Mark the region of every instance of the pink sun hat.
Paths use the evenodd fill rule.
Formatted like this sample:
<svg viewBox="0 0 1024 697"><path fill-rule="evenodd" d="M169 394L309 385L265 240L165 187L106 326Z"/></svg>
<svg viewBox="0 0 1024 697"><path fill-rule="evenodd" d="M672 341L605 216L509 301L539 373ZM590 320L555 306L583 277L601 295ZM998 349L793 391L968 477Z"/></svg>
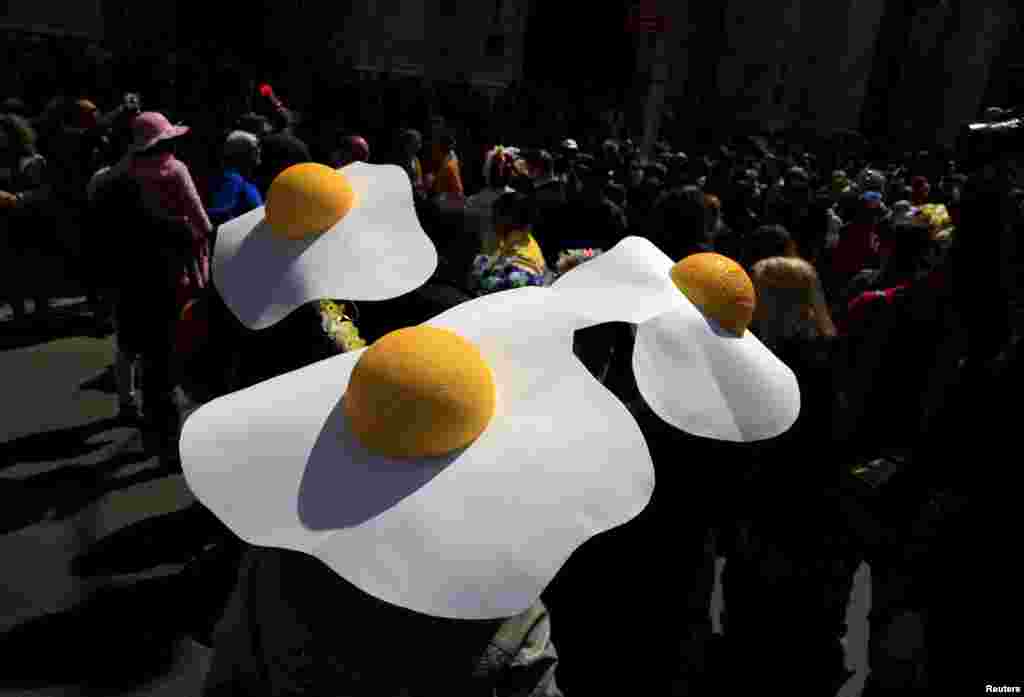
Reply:
<svg viewBox="0 0 1024 697"><path fill-rule="evenodd" d="M132 148L134 152L142 152L162 141L182 136L190 132L190 127L179 125L172 125L164 115L158 112L142 112L132 122L132 131L133 137Z"/></svg>

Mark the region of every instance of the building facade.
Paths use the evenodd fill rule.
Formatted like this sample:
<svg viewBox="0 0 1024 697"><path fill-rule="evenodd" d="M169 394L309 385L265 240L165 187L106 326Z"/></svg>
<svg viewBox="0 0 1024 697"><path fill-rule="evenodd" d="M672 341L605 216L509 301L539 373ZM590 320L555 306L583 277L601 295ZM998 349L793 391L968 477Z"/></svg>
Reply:
<svg viewBox="0 0 1024 697"><path fill-rule="evenodd" d="M542 0L356 0L244 3L226 0L214 4L192 0L163 4L156 18L147 6L125 0L8 0L0 4L0 29L43 30L99 40L116 53L144 51L167 56L205 46L212 52L229 52L258 79L280 79L306 94L351 69L363 74L386 73L473 84L495 93L520 81L564 90L576 95L601 92L615 95L634 126L640 121L653 80L681 122L758 130L800 127L826 131L852 129L874 136L907 136L951 140L961 122L979 115L985 97L1013 101L1014 76L1024 75L1024 54L1016 50L1020 11L1015 0L779 0L725 0L715 3L656 0L611 0L586 6ZM644 13L660 16L659 33L626 33L626 20L641 4Z"/></svg>
<svg viewBox="0 0 1024 697"><path fill-rule="evenodd" d="M400 75L419 76L429 80L466 81L477 84L501 86L521 80L524 61L523 48L529 4L526 0L424 0L420 2L404 2L400 0L362 0L343 4L344 10L331 25L332 31L327 43L337 61L363 72L389 72Z"/></svg>

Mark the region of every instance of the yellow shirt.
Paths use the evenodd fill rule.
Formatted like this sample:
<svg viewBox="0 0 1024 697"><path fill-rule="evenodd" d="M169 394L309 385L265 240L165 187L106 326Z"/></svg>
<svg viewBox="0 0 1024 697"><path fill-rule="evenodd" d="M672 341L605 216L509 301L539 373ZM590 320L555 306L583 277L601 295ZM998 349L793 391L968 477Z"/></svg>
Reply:
<svg viewBox="0 0 1024 697"><path fill-rule="evenodd" d="M527 228L505 232L498 231L498 242L497 257L506 259L512 264L537 275L543 275L546 271L546 263L539 245Z"/></svg>

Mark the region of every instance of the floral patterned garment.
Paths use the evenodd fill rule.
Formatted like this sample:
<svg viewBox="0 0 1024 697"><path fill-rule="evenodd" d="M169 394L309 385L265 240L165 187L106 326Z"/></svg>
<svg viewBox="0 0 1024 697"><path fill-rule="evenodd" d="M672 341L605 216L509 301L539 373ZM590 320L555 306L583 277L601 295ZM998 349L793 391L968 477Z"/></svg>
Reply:
<svg viewBox="0 0 1024 697"><path fill-rule="evenodd" d="M525 269L520 266L512 259L498 255L491 256L485 255L477 255L471 274L475 292L481 295L510 289L528 286L542 286L546 284L547 275L543 273L539 274Z"/></svg>
<svg viewBox="0 0 1024 697"><path fill-rule="evenodd" d="M498 247L495 255L478 255L474 262L471 273L474 289L483 294L527 286L544 286L548 277L547 269L540 247L528 229L498 232Z"/></svg>

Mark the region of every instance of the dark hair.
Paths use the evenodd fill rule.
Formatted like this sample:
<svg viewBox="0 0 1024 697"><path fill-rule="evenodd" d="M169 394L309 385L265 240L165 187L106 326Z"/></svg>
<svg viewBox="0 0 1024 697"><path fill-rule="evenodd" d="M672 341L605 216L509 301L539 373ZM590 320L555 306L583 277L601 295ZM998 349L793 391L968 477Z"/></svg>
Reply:
<svg viewBox="0 0 1024 697"><path fill-rule="evenodd" d="M0 129L7 133L13 148L17 149L20 154L29 155L35 154L35 148L37 137L36 133L27 119L15 114L0 114Z"/></svg>
<svg viewBox="0 0 1024 697"><path fill-rule="evenodd" d="M878 236L880 241L889 245L890 255L886 270L890 273L902 274L914 272L917 268L925 255L934 244L931 239L929 230L927 226L910 222L898 222L886 221L878 226Z"/></svg>
<svg viewBox="0 0 1024 697"><path fill-rule="evenodd" d="M618 183L609 181L604 188L604 195L615 204L621 207L625 205L627 198L625 187Z"/></svg>
<svg viewBox="0 0 1024 697"><path fill-rule="evenodd" d="M792 249L793 241L789 231L783 225L762 225L756 229L748 242L745 261L748 269L761 260L773 257L788 256Z"/></svg>
<svg viewBox="0 0 1024 697"><path fill-rule="evenodd" d="M519 192L510 192L503 195L496 200L493 207L493 212L495 220L500 223L505 223L516 226L523 227L529 226L533 221L533 213L529 197Z"/></svg>
<svg viewBox="0 0 1024 697"><path fill-rule="evenodd" d="M668 191L660 196L654 205L652 226L648 233L652 242L671 258L677 261L692 252L698 245L707 241L707 211L702 192L696 187L689 186Z"/></svg>
<svg viewBox="0 0 1024 697"><path fill-rule="evenodd" d="M523 158L529 165L538 167L546 174L550 174L554 167L554 158L547 150L530 150L525 153Z"/></svg>
<svg viewBox="0 0 1024 697"><path fill-rule="evenodd" d="M31 115L25 102L19 98L13 97L11 98L5 99L0 108L3 113L8 113L27 118Z"/></svg>
<svg viewBox="0 0 1024 697"><path fill-rule="evenodd" d="M406 129L400 132L398 140L404 146L409 144L415 141L416 142L422 143L423 138L421 133L414 129Z"/></svg>
<svg viewBox="0 0 1024 697"><path fill-rule="evenodd" d="M271 128L271 123L269 119L263 115L252 113L248 113L238 118L235 124L236 129L251 133L259 137L263 136L267 129Z"/></svg>

